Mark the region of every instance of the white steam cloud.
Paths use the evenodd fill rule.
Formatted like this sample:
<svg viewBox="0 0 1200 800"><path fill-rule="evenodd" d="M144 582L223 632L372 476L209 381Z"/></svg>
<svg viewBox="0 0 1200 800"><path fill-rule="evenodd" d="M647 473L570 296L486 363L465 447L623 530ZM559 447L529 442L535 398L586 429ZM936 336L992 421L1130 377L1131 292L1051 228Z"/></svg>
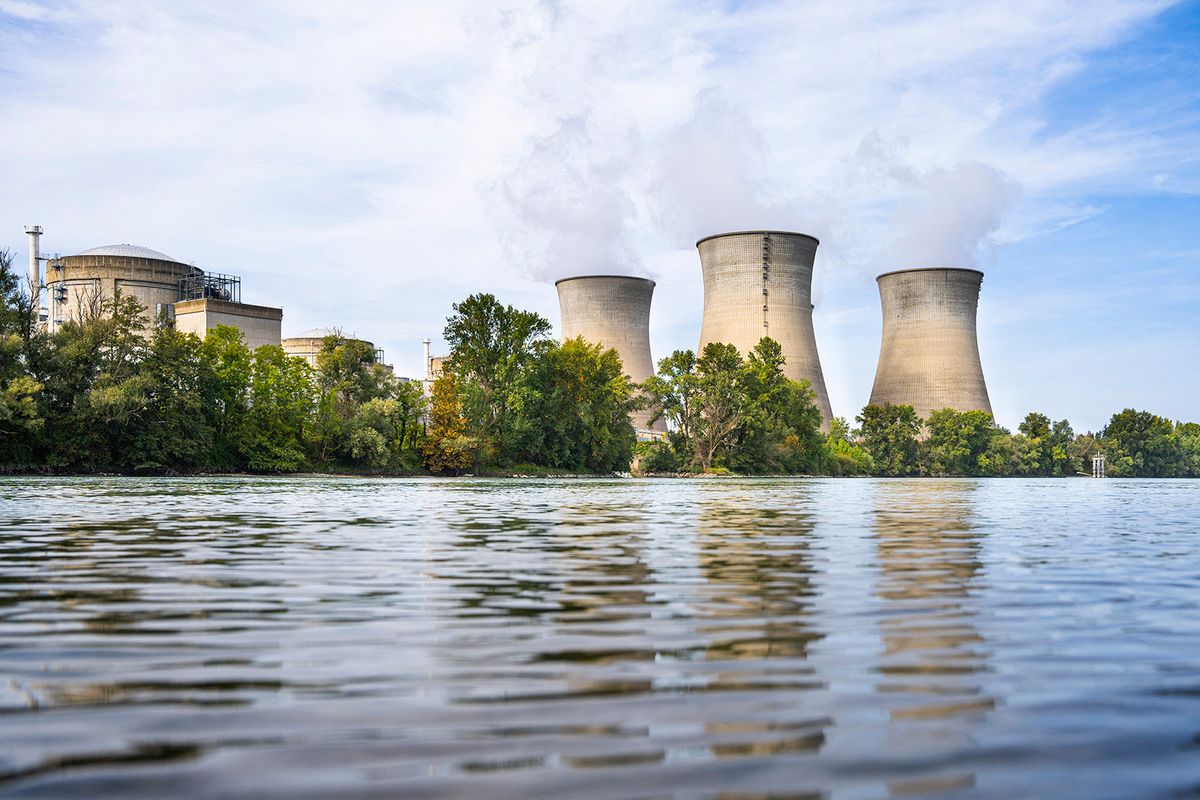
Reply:
<svg viewBox="0 0 1200 800"><path fill-rule="evenodd" d="M696 96L692 117L670 133L660 145L653 169L652 191L658 224L676 246L689 249L699 237L733 230L774 228L790 229L798 224L793 202L773 198L768 148L760 134L743 111L724 101L716 90L709 89Z"/></svg>
<svg viewBox="0 0 1200 800"><path fill-rule="evenodd" d="M992 167L972 161L947 169L935 169L909 177L907 190L900 196L893 225L894 236L885 256L890 266L899 268L921 266L975 266L995 244L994 237L1005 215L1021 194L1015 182Z"/></svg>
<svg viewBox="0 0 1200 800"><path fill-rule="evenodd" d="M627 181L637 140L631 133L598 136L586 114L562 118L550 135L531 139L521 160L498 182L499 212L505 219L503 243L509 257L537 280L551 280L579 274L642 274L642 263L631 240L631 225L636 206L623 184Z"/></svg>

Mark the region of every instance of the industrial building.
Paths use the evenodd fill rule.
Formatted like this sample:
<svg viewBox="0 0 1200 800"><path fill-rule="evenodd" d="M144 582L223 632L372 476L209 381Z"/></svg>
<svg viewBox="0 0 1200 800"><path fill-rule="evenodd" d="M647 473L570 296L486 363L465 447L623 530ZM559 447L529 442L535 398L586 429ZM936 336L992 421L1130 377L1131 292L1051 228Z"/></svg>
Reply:
<svg viewBox="0 0 1200 800"><path fill-rule="evenodd" d="M300 333L282 340L281 345L287 355L305 359L311 366L316 367L317 363L317 356L321 351L326 338L332 336L338 336L350 341L360 342L368 346L373 354L374 362L392 371L391 366L384 363L385 354L383 350L375 347L374 342L341 333L338 329L326 327L318 327Z"/></svg>
<svg viewBox="0 0 1200 800"><path fill-rule="evenodd" d="M811 294L812 275L818 239L805 234L763 230L727 233L706 237L697 242L701 263L704 286L703 316L699 349L712 342L734 344L745 356L764 337L768 336L780 344L785 359L784 374L791 379L809 381L825 427L833 417L820 363L813 326Z"/></svg>
<svg viewBox="0 0 1200 800"><path fill-rule="evenodd" d="M47 302L42 319L51 332L69 320L84 320L98 313L103 303L117 296L132 297L144 307L147 335L151 335L160 315L173 320L178 330L202 336L218 325L230 325L239 329L248 347L280 343L282 309L241 303L241 280L233 276L206 272L153 249L127 244L101 246L73 255L44 258L40 252L41 227L29 225L26 230L30 237L30 280L40 298L43 285ZM47 265L43 277L40 266L43 262Z"/></svg>
<svg viewBox="0 0 1200 800"><path fill-rule="evenodd" d="M981 410L992 413L979 355L976 325L977 307L983 273L973 269L937 267L900 270L883 274L877 278L881 301L883 321L881 349L870 404L911 405L919 416L926 419L931 411L948 408L960 411Z"/></svg>
<svg viewBox="0 0 1200 800"><path fill-rule="evenodd" d="M430 348L432 341L428 338L422 339L425 368L424 376L422 380L424 394L428 397L432 395L433 383L442 376L445 366L450 356L432 356Z"/></svg>
<svg viewBox="0 0 1200 800"><path fill-rule="evenodd" d="M649 336L649 316L655 282L646 278L612 275L591 275L565 278L555 283L559 298L562 336L564 340L580 337L589 342L613 349L618 353L626 373L635 383L640 383L655 374ZM652 408L633 414L634 427L642 434L659 435L666 433L666 423L661 419L651 424Z"/></svg>

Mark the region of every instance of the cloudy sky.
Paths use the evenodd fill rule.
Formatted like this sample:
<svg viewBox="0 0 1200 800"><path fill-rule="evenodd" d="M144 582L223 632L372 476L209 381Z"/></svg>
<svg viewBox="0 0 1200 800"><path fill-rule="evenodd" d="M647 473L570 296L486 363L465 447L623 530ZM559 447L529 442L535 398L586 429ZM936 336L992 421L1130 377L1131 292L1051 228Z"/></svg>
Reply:
<svg viewBox="0 0 1200 800"><path fill-rule="evenodd" d="M998 422L1013 427L1030 408L1093 430L1126 405L1200 421L1200 2L1015 0L1005 3L755 0L717 2L521 0L146 2L0 0L0 246L24 252L23 224L42 224L45 251L65 254L120 241L144 245L207 269L242 275L244 301L285 307L284 335L318 325L339 325L385 347L399 374L418 374L422 337L439 338L451 302L480 290L558 321L554 278L607 271L648 275L658 281L651 333L656 356L697 345L702 293L695 239L713 232L777 227L819 236L814 293L818 342L835 413L852 417L868 398L878 352L880 325L876 273L927 263L977 266L986 272L980 307L980 350Z"/></svg>

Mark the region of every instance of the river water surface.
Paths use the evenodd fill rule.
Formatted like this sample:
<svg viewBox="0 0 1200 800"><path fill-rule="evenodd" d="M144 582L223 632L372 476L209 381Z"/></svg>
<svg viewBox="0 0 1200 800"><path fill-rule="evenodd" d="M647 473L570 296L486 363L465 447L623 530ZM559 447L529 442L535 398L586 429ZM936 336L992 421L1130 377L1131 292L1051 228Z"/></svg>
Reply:
<svg viewBox="0 0 1200 800"><path fill-rule="evenodd" d="M794 798L1200 798L1200 482L1092 480L403 480L222 478L218 479L0 479L0 795L17 797Z"/></svg>

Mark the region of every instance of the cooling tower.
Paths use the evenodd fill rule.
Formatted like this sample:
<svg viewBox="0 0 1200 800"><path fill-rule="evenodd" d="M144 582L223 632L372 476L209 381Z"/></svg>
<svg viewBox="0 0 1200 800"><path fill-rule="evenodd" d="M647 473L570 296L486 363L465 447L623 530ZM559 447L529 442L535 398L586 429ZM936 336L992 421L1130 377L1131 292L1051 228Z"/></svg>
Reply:
<svg viewBox="0 0 1200 800"><path fill-rule="evenodd" d="M644 278L621 276L578 276L561 279L555 283L560 301L561 329L564 340L581 337L586 341L616 350L627 374L638 384L656 373L649 342L649 315L655 282ZM665 422L661 419L652 426L647 424L653 412L649 410L634 414L634 426L641 431L666 432Z"/></svg>
<svg viewBox="0 0 1200 800"><path fill-rule="evenodd" d="M878 277L883 319L881 352L870 400L871 404L911 405L919 416L926 419L932 410L951 408L961 411L978 410L991 411L977 344L976 314L983 273L973 269L951 268L923 268L889 272Z"/></svg>
<svg viewBox="0 0 1200 800"><path fill-rule="evenodd" d="M818 239L804 234L775 231L750 231L715 235L697 241L703 275L704 301L700 351L710 342L730 343L746 355L765 335L780 343L786 362L782 371L791 379L808 381L815 395L815 401L826 425L833 418L817 350L812 320L811 286L813 266Z"/></svg>

